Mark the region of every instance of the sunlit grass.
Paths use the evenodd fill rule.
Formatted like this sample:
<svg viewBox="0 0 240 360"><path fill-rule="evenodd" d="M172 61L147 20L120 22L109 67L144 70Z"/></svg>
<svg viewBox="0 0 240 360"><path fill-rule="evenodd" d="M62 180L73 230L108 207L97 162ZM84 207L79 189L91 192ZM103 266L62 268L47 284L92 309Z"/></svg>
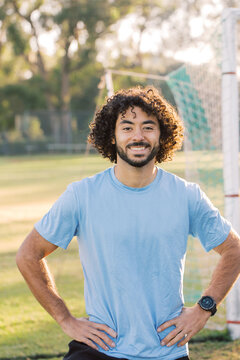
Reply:
<svg viewBox="0 0 240 360"><path fill-rule="evenodd" d="M108 162L95 154L87 157L76 155L48 155L46 156L18 157L0 158L0 265L1 269L0 302L0 357L7 358L45 353L52 354L58 354L67 350L67 344L70 339L64 335L60 328L42 308L34 298L17 269L15 263L15 255L19 246L36 221L41 218L70 182L92 175L112 165ZM66 251L59 249L48 257L48 263L55 277L59 291L75 316L84 316L85 310L83 295L83 276L78 254L77 243L74 239ZM221 156L216 153L212 154L197 152L190 154L190 159L187 164L184 153L180 152L172 162L161 165L165 170L176 173L178 176L185 177L185 170L193 174L197 167L197 178L193 180L201 182L204 189L217 206L223 209L222 182L222 170ZM194 242L189 242L189 257L187 257L186 284L190 283L193 289L185 287L186 294L191 298L193 291L197 297L205 284L202 278L201 266L208 267L210 262L205 264L201 259L204 254L200 244L194 240ZM204 357L200 359L221 359L221 357ZM196 358L193 351L192 359L198 359L196 349ZM191 283L193 274L196 279L195 283ZM213 348L213 352L218 354L217 349ZM194 343L193 348L201 345ZM211 260L212 265L216 262Z"/></svg>

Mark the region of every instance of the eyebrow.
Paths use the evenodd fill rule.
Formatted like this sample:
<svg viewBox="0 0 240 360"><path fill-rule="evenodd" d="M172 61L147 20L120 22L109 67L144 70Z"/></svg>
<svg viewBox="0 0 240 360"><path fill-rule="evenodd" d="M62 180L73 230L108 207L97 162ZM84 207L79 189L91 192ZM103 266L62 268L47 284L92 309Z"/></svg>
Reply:
<svg viewBox="0 0 240 360"><path fill-rule="evenodd" d="M156 122L152 120L146 120L141 123L143 124L145 125L146 124L151 124L156 125ZM129 124L133 125L135 123L129 120L123 120L119 123L122 124Z"/></svg>

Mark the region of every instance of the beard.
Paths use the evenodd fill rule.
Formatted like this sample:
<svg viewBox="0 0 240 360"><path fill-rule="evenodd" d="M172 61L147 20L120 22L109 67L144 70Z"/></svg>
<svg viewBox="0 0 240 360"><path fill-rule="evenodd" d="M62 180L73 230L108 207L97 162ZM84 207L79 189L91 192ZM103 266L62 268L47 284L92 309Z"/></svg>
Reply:
<svg viewBox="0 0 240 360"><path fill-rule="evenodd" d="M142 159L140 158L144 156L140 154L136 154L135 157L139 159L134 160L130 159L125 151L119 146L118 145L116 141L116 151L120 158L131 166L139 168L144 166L148 164L157 154L159 150L159 145L153 147L152 150L146 158L142 160ZM148 144L141 142L129 144L128 147L133 146L149 146Z"/></svg>

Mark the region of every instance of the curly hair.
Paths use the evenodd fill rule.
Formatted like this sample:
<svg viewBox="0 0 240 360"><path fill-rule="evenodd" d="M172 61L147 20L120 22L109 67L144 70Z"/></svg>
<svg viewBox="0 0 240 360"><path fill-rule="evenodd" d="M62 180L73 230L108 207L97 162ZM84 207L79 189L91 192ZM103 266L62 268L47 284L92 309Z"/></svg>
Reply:
<svg viewBox="0 0 240 360"><path fill-rule="evenodd" d="M171 160L176 150L181 148L184 130L183 123L173 107L160 95L157 89L152 86L144 87L136 87L125 90L121 90L117 92L112 96L108 98L106 102L97 112L95 118L90 125L90 133L88 137L89 143L93 145L104 158L109 158L112 163L117 161L116 145L111 143L115 133L115 128L117 119L120 114L124 115L129 108L134 106L139 107L147 114L155 116L158 120L160 129L159 150L156 156L156 162L160 163L166 161Z"/></svg>

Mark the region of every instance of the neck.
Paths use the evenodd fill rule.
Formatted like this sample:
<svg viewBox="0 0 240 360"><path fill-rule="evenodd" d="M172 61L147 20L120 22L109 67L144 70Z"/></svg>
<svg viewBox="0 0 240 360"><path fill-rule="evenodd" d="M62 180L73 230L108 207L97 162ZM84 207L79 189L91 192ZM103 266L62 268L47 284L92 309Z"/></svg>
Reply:
<svg viewBox="0 0 240 360"><path fill-rule="evenodd" d="M115 167L115 175L118 180L123 184L129 187L133 187L138 188L144 187L150 184L155 178L157 174L157 169L155 166L155 162L154 160L149 162L148 164L144 166L139 168L131 166L121 159L118 159L117 164Z"/></svg>

